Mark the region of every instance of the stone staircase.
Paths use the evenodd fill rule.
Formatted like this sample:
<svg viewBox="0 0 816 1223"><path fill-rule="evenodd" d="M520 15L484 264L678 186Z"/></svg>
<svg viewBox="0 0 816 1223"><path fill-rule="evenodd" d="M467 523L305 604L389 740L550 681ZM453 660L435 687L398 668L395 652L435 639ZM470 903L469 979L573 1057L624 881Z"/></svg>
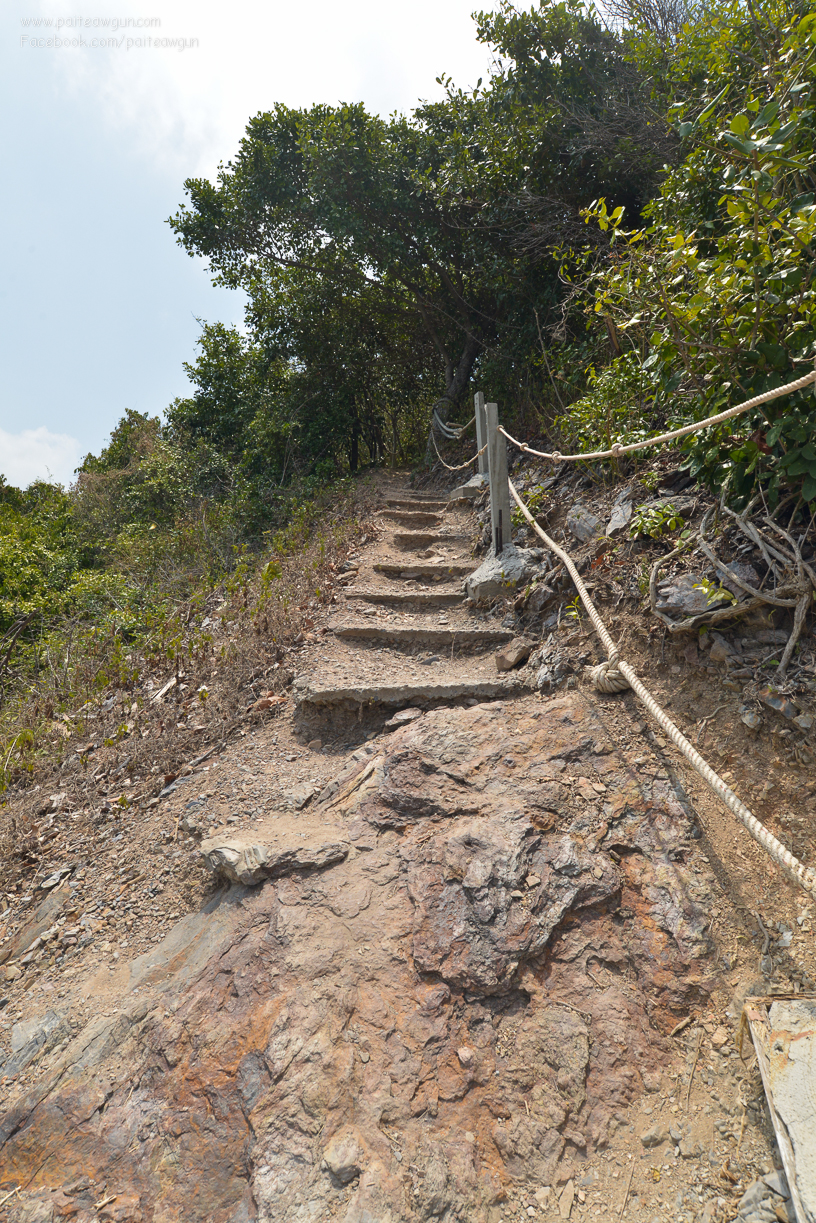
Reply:
<svg viewBox="0 0 816 1223"><path fill-rule="evenodd" d="M514 635L466 604L461 583L477 566L470 554L472 532L469 506L406 491L403 485L384 497L377 519L382 536L361 555L354 583L344 591L342 609L330 622L325 647L295 682L295 696L303 718L344 710L387 717L396 709L412 706L425 708L453 702L467 704L518 694L527 687L518 673L498 673L494 653ZM420 554L415 560L400 555L409 550Z"/></svg>

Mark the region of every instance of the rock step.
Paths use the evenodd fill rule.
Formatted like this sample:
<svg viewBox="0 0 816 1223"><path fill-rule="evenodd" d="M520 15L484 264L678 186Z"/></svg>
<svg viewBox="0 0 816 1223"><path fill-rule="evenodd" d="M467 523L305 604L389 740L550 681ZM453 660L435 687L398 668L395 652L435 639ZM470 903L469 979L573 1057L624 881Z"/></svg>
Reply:
<svg viewBox="0 0 816 1223"><path fill-rule="evenodd" d="M295 699L298 705L332 707L343 706L353 709L376 705L398 708L414 704L437 705L469 698L478 701L505 698L522 694L530 686L518 673L490 679L468 679L434 682L430 676L424 681L420 676L398 683L367 683L351 686L301 680L295 682Z"/></svg>
<svg viewBox="0 0 816 1223"><path fill-rule="evenodd" d="M504 629L481 627L477 628L467 627L436 626L419 624L402 626L363 622L359 623L343 623L331 626L331 631L339 638L379 642L399 646L421 643L436 646L450 645L461 646L487 644L501 645L513 638L513 632Z"/></svg>
<svg viewBox="0 0 816 1223"><path fill-rule="evenodd" d="M391 509L420 509L427 512L444 510L448 506L448 501L437 500L419 501L415 500L393 499L386 499L386 505Z"/></svg>
<svg viewBox="0 0 816 1223"><path fill-rule="evenodd" d="M373 569L377 572L393 578L401 578L406 580L428 578L435 581L450 580L466 577L474 571L474 562L420 562L412 563L379 562L374 564Z"/></svg>
<svg viewBox="0 0 816 1223"><path fill-rule="evenodd" d="M345 590L346 600L357 600L374 604L397 605L407 607L414 605L421 607L436 607L453 606L463 603L463 596L460 591L427 591L423 590L409 591L401 589L375 590L358 588Z"/></svg>
<svg viewBox="0 0 816 1223"><path fill-rule="evenodd" d="M442 523L439 514L433 513L403 510L390 509L379 512L380 517L399 523L407 527L437 527Z"/></svg>
<svg viewBox="0 0 816 1223"><path fill-rule="evenodd" d="M470 543L471 537L465 534L444 534L415 531L413 532L395 533L393 538L398 547L408 550L421 550L435 544L455 544L463 546Z"/></svg>

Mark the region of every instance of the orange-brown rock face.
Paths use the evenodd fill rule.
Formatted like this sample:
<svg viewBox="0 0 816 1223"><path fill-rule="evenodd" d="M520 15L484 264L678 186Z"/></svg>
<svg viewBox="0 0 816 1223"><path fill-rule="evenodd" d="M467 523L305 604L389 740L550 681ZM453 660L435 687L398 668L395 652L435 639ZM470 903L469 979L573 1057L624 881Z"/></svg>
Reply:
<svg viewBox="0 0 816 1223"><path fill-rule="evenodd" d="M159 949L134 964L116 1016L76 1034L56 1065L0 1118L0 1186L24 1186L18 1218L204 1223L249 1221L384 1223L436 1219L491 1220L512 1181L558 1185L590 1151L604 1144L620 1110L638 1095L665 1055L665 1033L707 989L705 922L690 900L685 866L691 824L670 782L653 759L631 766L613 750L601 716L581 696L428 712L365 753L321 795L311 816L346 830L349 854L328 867L222 890L205 912L185 919Z"/></svg>

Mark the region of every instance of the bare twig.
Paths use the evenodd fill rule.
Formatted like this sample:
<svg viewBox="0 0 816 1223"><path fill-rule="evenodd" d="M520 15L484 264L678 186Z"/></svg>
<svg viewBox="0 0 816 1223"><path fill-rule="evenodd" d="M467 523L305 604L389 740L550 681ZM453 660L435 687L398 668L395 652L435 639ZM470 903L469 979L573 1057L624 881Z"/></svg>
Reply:
<svg viewBox="0 0 816 1223"><path fill-rule="evenodd" d="M628 1202L635 1166L633 1161L631 1167L623 1202L621 1206L618 1218L618 1223L623 1217Z"/></svg>
<svg viewBox="0 0 816 1223"><path fill-rule="evenodd" d="M720 712L728 707L727 701L715 709L712 714L699 720L697 724L697 734L695 738L695 743L699 744L701 735L704 734L706 728L709 722L713 720Z"/></svg>
<svg viewBox="0 0 816 1223"><path fill-rule="evenodd" d="M796 606L793 627L785 647L777 672L777 679L784 678L796 644L799 638L807 612L812 600L812 592L809 590L802 594Z"/></svg>
<svg viewBox="0 0 816 1223"><path fill-rule="evenodd" d="M703 1031L701 1027L698 1034L698 1040L692 1065L690 1071L686 1094L685 1109L688 1111L690 1099L690 1094L695 1071L698 1062L703 1036Z"/></svg>

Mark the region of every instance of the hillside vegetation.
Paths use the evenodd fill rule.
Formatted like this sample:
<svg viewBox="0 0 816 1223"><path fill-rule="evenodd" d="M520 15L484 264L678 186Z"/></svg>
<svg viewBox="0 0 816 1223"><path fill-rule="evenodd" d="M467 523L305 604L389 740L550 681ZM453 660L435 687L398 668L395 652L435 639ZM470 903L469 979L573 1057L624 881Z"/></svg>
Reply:
<svg viewBox="0 0 816 1223"><path fill-rule="evenodd" d="M240 147L214 182L191 180L171 227L190 254L206 257L217 281L247 292L245 328L206 325L188 368L192 393L168 406L163 419L127 412L99 456L87 456L70 490L40 482L23 491L0 483L0 788L30 775L40 752L54 750L55 723L144 666L172 664L207 645L206 617L229 598L253 614L277 599L276 634L297 633L310 600L320 600L360 508L352 477L370 463L417 464L424 458L431 407L464 423L475 387L499 402L503 418L522 436L582 448L630 440L702 418L802 374L816 353L814 106L816 9L805 2L679 4L663 0L615 0L604 17L584 4L547 2L523 12L506 3L476 18L476 36L495 56L490 77L467 92L444 77L445 99L384 120L354 103L297 110L278 105L250 120ZM785 498L803 523L816 499L816 401L808 388L700 436L686 448L691 472L742 507L760 490L772 505ZM309 549L295 597L284 588L285 560Z"/></svg>

